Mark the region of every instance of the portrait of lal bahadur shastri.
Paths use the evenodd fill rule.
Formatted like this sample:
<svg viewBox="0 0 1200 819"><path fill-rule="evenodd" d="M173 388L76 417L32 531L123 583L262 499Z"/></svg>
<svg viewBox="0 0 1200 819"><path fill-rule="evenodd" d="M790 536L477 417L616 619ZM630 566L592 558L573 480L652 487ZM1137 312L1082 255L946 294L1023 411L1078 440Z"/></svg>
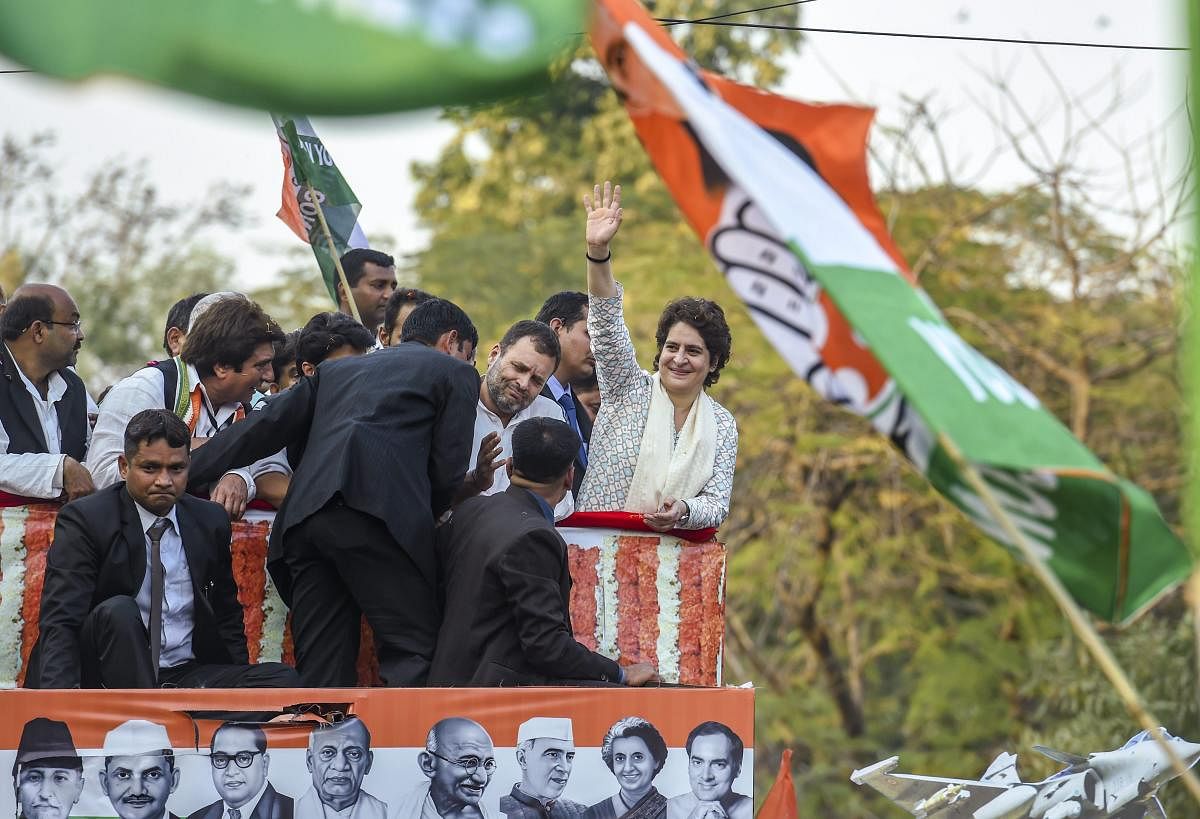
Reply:
<svg viewBox="0 0 1200 819"><path fill-rule="evenodd" d="M129 720L108 732L103 743L104 764L99 776L101 788L108 797L119 819L164 819L167 815L167 800L179 785L180 775L165 726L144 720Z"/></svg>
<svg viewBox="0 0 1200 819"><path fill-rule="evenodd" d="M65 819L81 796L84 784L82 759L78 754L68 727L64 722L38 717L24 724L13 767L17 819Z"/></svg>

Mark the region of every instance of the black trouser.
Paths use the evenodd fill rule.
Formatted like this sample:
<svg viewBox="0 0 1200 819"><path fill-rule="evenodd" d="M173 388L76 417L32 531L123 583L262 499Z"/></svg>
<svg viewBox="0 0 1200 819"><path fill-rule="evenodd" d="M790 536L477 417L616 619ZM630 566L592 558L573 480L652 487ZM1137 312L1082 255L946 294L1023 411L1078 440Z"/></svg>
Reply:
<svg viewBox="0 0 1200 819"><path fill-rule="evenodd" d="M282 663L263 663L255 665L201 663L193 660L171 668L161 668L157 680L153 672L148 634L135 599L129 596L115 596L104 601L86 617L81 630L81 683L84 688L152 688L162 686L188 688L301 687L300 679L294 669Z"/></svg>
<svg viewBox="0 0 1200 819"><path fill-rule="evenodd" d="M344 505L338 498L284 534L284 559L292 580L292 628L297 668L307 687L352 687L357 685L357 659L360 641L360 619L364 614L373 631L381 676L387 686L424 686L429 672L441 618L436 589L379 519Z"/></svg>

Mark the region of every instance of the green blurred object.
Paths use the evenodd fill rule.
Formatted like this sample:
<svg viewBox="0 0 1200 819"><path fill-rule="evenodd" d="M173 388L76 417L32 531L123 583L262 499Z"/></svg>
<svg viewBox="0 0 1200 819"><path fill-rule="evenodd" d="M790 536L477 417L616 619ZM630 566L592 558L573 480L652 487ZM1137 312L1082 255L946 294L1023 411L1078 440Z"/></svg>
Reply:
<svg viewBox="0 0 1200 819"><path fill-rule="evenodd" d="M585 0L206 0L202 2L131 0L102 4L91 0L57 0L52 5L18 2L0 4L0 53L42 73L74 81L100 74L124 75L233 104L269 110L294 110L314 114L366 114L481 101L524 91L547 82L547 65L555 55L573 46L584 25Z"/></svg>
<svg viewBox="0 0 1200 819"><path fill-rule="evenodd" d="M1185 389L1191 411L1188 415L1191 420L1188 440L1191 466L1191 478L1185 506L1185 513L1193 554L1200 556L1200 547L1196 533L1200 533L1200 425L1195 414L1200 402L1200 307L1200 209L1195 209L1193 216L1193 277L1190 287L1191 316L1185 323L1187 352L1184 367ZM1200 9L1194 0L1187 3L1187 11L1191 45L1190 54L1191 71L1190 92L1192 111L1200 104L1200 50ZM1200 130L1193 118L1189 117L1192 142L1193 177L1200 166ZM1193 187L1196 204L1200 205L1200 192ZM1194 600L1193 605L1200 606L1200 600Z"/></svg>

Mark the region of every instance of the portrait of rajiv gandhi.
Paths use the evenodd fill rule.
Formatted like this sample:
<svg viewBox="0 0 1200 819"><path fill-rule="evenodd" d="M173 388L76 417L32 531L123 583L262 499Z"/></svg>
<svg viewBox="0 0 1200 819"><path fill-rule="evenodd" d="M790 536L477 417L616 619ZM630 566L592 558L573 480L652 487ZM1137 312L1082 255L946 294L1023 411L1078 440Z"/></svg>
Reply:
<svg viewBox="0 0 1200 819"><path fill-rule="evenodd" d="M362 789L364 777L370 772L373 760L368 729L360 719L352 717L342 722L316 728L310 735L305 762L312 776L312 787L295 803L295 819L387 819L387 804Z"/></svg>
<svg viewBox="0 0 1200 819"><path fill-rule="evenodd" d="M689 734L686 745L691 792L669 799L667 807L667 819L753 819L753 803L750 797L732 792L733 783L741 770L745 743L727 726L713 720L696 725Z"/></svg>
<svg viewBox="0 0 1200 819"><path fill-rule="evenodd" d="M65 819L79 799L84 785L82 760L77 753L68 727L64 722L38 717L24 724L13 767L18 819Z"/></svg>
<svg viewBox="0 0 1200 819"><path fill-rule="evenodd" d="M471 719L451 716L436 723L427 734L425 748L418 756L418 765L428 781L411 790L392 819L431 819L435 815L447 819L493 819L492 815L480 802L496 768L492 738L482 726Z"/></svg>
<svg viewBox="0 0 1200 819"><path fill-rule="evenodd" d="M161 725L143 720L130 720L108 732L103 743L104 766L100 773L100 785L120 819L163 819L167 814L167 800L179 785L179 775L166 729Z"/></svg>

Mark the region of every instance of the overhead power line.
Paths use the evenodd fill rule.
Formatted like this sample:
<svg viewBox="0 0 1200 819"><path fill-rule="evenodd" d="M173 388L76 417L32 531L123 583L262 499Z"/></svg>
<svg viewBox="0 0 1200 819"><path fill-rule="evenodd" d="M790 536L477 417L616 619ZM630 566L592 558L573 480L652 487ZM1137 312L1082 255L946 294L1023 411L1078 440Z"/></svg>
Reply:
<svg viewBox="0 0 1200 819"><path fill-rule="evenodd" d="M687 20L671 18L655 18L666 26L688 24L706 23L731 17L805 4L817 0L790 0L790 2L784 2L773 5L730 12L692 20Z"/></svg>
<svg viewBox="0 0 1200 819"><path fill-rule="evenodd" d="M671 26L688 24L721 26L754 29L904 38L1012 44L1152 51L1188 51L1188 47L1075 41L1047 40L978 36L861 30L796 26L777 24L733 22L714 18L702 18L693 20L677 18L655 18L665 26ZM778 6L770 6L760 9L752 9L732 13L723 17L782 7ZM796 5L796 2L781 5ZM813 0L801 0L808 3Z"/></svg>

